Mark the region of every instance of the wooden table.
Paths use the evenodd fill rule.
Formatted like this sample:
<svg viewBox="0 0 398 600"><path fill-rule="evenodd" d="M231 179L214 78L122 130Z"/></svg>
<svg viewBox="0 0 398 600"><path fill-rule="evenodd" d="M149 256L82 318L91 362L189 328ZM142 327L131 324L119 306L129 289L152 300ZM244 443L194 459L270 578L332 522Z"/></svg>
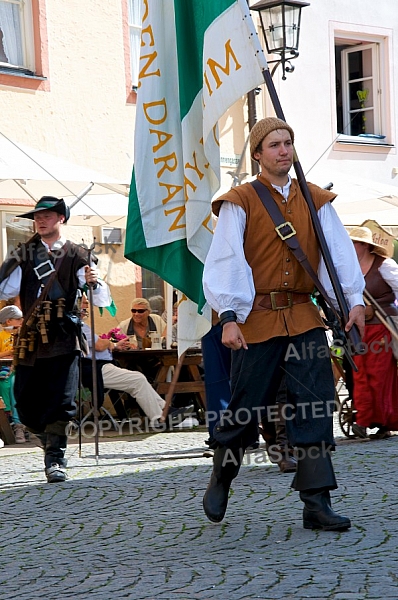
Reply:
<svg viewBox="0 0 398 600"><path fill-rule="evenodd" d="M131 369L138 364L144 364L148 358L156 358L159 362L156 375L152 385L157 392L161 395L167 395L172 383L167 381L167 377L170 367L176 367L178 362L178 355L176 349L157 350L153 349L137 350L128 351L115 351L113 355L122 368ZM206 410L206 402L204 382L201 377L198 366L202 361L202 355L200 351L188 350L185 354L182 366L187 368L189 381L182 381L178 380L175 384L174 393L195 393L202 412Z"/></svg>

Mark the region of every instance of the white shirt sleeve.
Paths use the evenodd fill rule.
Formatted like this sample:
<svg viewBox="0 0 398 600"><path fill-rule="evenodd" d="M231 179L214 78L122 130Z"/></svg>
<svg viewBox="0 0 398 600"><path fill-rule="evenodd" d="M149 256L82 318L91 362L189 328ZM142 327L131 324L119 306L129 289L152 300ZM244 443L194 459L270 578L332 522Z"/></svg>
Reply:
<svg viewBox="0 0 398 600"><path fill-rule="evenodd" d="M206 299L212 308L219 314L227 310L236 311L238 323L244 323L251 310L255 294L252 272L246 260L243 247L243 237L245 229L246 215L243 209L234 203L224 201L221 207L212 242L205 262L203 278L203 286Z"/></svg>
<svg viewBox="0 0 398 600"><path fill-rule="evenodd" d="M92 359L92 342L91 327L85 321L83 324L83 333L85 334L89 348L89 352L86 357L88 359ZM102 351L95 351L95 355L97 360L103 360L112 361L112 352L107 348ZM94 337L96 343L99 337L96 333Z"/></svg>
<svg viewBox="0 0 398 600"><path fill-rule="evenodd" d="M9 299L19 295L20 291L22 274L22 269L18 266L0 285L0 299ZM96 306L110 306L112 300L111 299L110 291L108 286L103 280L98 280L97 288L93 292L93 304ZM80 287L83 288L86 283L85 276L85 267L83 267L78 270L77 275ZM39 295L41 291L41 288L39 288ZM92 266L95 266L94 262Z"/></svg>
<svg viewBox="0 0 398 600"><path fill-rule="evenodd" d="M93 305L100 307L110 306L112 301L110 291L108 286L102 279L98 279L97 287L93 291ZM85 273L85 267L83 266L77 271L77 275L79 283L79 287L83 288L86 284ZM90 265L95 267L95 264Z"/></svg>
<svg viewBox="0 0 398 600"><path fill-rule="evenodd" d="M350 310L357 305L364 305L363 296L363 291L365 287L365 281L360 268L354 246L345 229L341 221L331 203L326 203L317 213L322 227L329 250L345 297ZM337 309L338 307L334 291L322 256L321 258L318 270L318 276L326 291Z"/></svg>
<svg viewBox="0 0 398 600"><path fill-rule="evenodd" d="M379 272L382 277L387 284L391 287L395 295L395 297L398 301L398 264L392 258L387 258L382 263L379 268Z"/></svg>
<svg viewBox="0 0 398 600"><path fill-rule="evenodd" d="M239 323L244 323L251 310L255 294L252 272L245 258L243 247L243 238L247 216L242 208L230 202L224 201L221 208L212 243L205 263L203 281L205 297L212 308L219 314L227 310L235 310ZM318 215L349 309L356 305L364 305L363 294L365 283L353 244L333 207L328 203L318 211ZM323 258L321 257L318 272L319 278L329 296L337 308L338 306L333 289Z"/></svg>
<svg viewBox="0 0 398 600"><path fill-rule="evenodd" d="M0 299L7 299L13 298L19 295L21 285L22 271L21 267L18 266L0 285Z"/></svg>

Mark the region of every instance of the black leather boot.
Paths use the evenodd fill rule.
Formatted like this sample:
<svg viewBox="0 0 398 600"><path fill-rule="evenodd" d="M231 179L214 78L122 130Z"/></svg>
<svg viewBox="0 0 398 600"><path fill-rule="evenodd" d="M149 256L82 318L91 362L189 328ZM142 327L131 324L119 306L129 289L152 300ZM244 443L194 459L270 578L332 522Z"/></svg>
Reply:
<svg viewBox="0 0 398 600"><path fill-rule="evenodd" d="M216 449L215 448L213 460L213 471L203 499L203 507L206 515L210 521L218 523L223 519L227 508L230 485L232 481L238 474L243 455L243 449L233 450L224 446Z"/></svg>
<svg viewBox="0 0 398 600"><path fill-rule="evenodd" d="M313 489L300 492L300 497L305 505L303 511L303 527L306 529L319 529L327 531L338 531L345 530L351 527L351 523L349 518L340 515L334 512L331 506L331 502L329 490L325 489Z"/></svg>
<svg viewBox="0 0 398 600"><path fill-rule="evenodd" d="M329 490L338 488L334 472L329 449L321 446L298 447L298 458L297 471L292 484L293 488L300 492L300 498L305 504L303 512L303 526L307 529L320 529L330 531L336 531L348 529L351 525L350 518L336 514L331 507L331 502Z"/></svg>

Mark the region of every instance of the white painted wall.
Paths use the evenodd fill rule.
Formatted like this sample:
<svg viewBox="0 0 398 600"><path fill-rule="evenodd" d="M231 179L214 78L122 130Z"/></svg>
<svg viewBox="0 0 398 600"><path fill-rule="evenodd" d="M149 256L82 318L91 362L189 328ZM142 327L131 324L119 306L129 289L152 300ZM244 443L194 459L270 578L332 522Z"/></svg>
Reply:
<svg viewBox="0 0 398 600"><path fill-rule="evenodd" d="M2 86L0 90L0 130L12 139L79 164L102 172L117 179L130 178L133 158L133 138L135 115L135 106L126 103L126 85L123 38L122 0L68 0L68 2L46 2L50 74L50 92L38 92Z"/></svg>
<svg viewBox="0 0 398 600"><path fill-rule="evenodd" d="M396 146L398 142L398 121L395 114L398 94L398 1L392 0L312 0L311 5L303 9L299 57L293 62L295 70L282 82L280 67L273 78L286 118L296 132L296 147L305 172L324 155L308 178L321 186L334 180L336 192L345 192L336 188L339 173L356 181L373 180L372 194L376 184L390 187L398 194L398 177L392 173L398 166ZM12 139L121 180L130 179L133 162L133 145L135 106L126 101L126 72L122 5L124 0L70 0L46 3L50 74L50 91L34 91L0 85L0 130ZM386 91L390 98L393 147L387 151L368 147L350 147L333 144L335 133L334 110L334 80L333 27L337 23L346 24L359 32L370 27L381 33L392 33L386 69L390 87ZM233 158L241 154L247 132L247 105L244 97L220 121L221 155ZM121 303L121 316L127 315L138 271L123 259L119 251L111 266L110 259L102 260L102 269L111 276L115 294ZM265 89L257 98L257 117L272 113ZM222 191L231 187L232 179L227 173L231 166L222 166ZM251 173L250 161L246 160L242 170ZM76 231L76 239L81 240L82 232ZM350 196L355 195L355 188L350 187Z"/></svg>
<svg viewBox="0 0 398 600"><path fill-rule="evenodd" d="M135 106L127 102L125 53L122 5L125 0L69 0L65 2L46 2L50 91L34 91L0 84L0 130L12 140L60 157L79 165L98 171L123 182L130 180L133 162L133 142L135 115ZM133 264L123 258L123 247L119 246L116 253L103 253L99 258L100 273L110 282L120 319L128 317L131 301L135 294L135 285L139 272ZM79 244L83 238L90 245L93 232L92 227L67 227L68 236ZM117 322L105 313L99 328L103 331L115 326Z"/></svg>
<svg viewBox="0 0 398 600"><path fill-rule="evenodd" d="M308 180L323 186L334 181L334 191L346 200L354 200L357 192L358 200L374 197L374 193L384 194L387 189L398 196L398 177L392 170L398 168L397 144L398 140L398 124L396 113L398 87L398 4L395 0L312 0L310 6L303 8L302 15L299 55L292 63L295 67L294 73L287 74L285 82L281 80L282 70L279 66L273 79L287 122L293 127L296 137L295 145L301 163ZM376 147L345 145L334 142L336 135L334 83L335 79L334 56L334 28L347 28L357 33L366 32L390 37L387 60L383 66L388 84L383 91L389 98L392 147L388 149ZM234 122L235 129L247 123L247 106L242 120L241 103L237 103L223 121L222 129L229 141L222 139L222 153L239 153L243 145L237 135L230 136L230 120ZM262 86L263 90L257 98L257 119L274 114L266 89ZM223 191L231 185L231 178L225 172L229 169L223 168ZM247 160L243 170L250 171L250 166ZM398 208L395 207L396 221L398 226Z"/></svg>

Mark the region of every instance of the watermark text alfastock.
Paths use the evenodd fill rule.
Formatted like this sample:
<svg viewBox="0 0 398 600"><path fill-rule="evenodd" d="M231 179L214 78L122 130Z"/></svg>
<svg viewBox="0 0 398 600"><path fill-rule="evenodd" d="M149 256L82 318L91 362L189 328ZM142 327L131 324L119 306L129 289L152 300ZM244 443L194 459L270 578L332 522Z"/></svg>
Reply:
<svg viewBox="0 0 398 600"><path fill-rule="evenodd" d="M307 360L327 358L331 355L335 357L340 358L347 354L353 355L376 354L392 351L393 345L393 341L388 339L385 334L380 340L375 340L368 344L362 341L357 345L353 344L348 338L344 343L342 340L334 340L332 346L326 344L322 345L317 345L314 340L307 344L303 343L299 346L290 341L283 360L287 361L288 359L303 360Z"/></svg>
<svg viewBox="0 0 398 600"><path fill-rule="evenodd" d="M28 260L33 260L34 256L36 255L38 259L44 261L48 259L48 252L44 246L38 246L35 243L25 244L16 247L11 244L8 248L6 259L16 259L19 263ZM80 247L91 252L92 255L97 256L104 254L116 253L118 247L114 244L106 242L102 244L95 242L89 246L83 243L79 244ZM66 255L70 257L75 256L76 252L72 247L63 247L56 250L57 258L60 258Z"/></svg>

